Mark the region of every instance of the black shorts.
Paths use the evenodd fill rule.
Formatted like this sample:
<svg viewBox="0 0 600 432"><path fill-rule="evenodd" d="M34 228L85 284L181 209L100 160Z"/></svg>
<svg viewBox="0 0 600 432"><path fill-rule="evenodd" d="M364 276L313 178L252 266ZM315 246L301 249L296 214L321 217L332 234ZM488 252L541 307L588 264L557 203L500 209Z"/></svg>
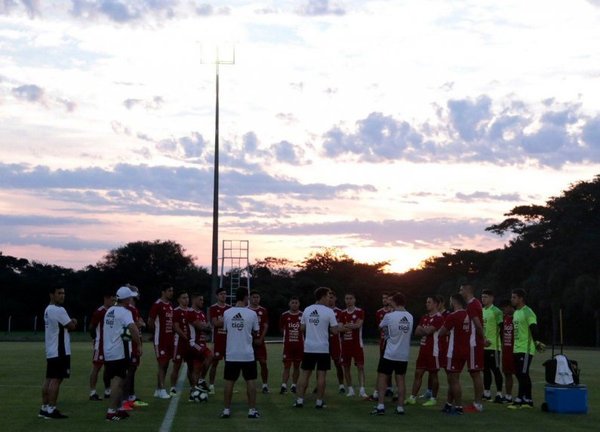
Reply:
<svg viewBox="0 0 600 432"><path fill-rule="evenodd" d="M408 362L406 361L395 361L391 360L381 357L378 364L377 372L383 374L391 376L394 372L397 375L405 375L407 370L407 366Z"/></svg>
<svg viewBox="0 0 600 432"><path fill-rule="evenodd" d="M314 370L316 365L317 371L325 371L330 370L331 366L331 359L329 353L308 353L304 352L301 364L301 369L306 370Z"/></svg>
<svg viewBox="0 0 600 432"><path fill-rule="evenodd" d="M104 368L105 366L105 375L108 380L113 380L111 379L115 377L119 377L122 379L126 379L127 371L130 365L129 359L121 359L119 360L105 361Z"/></svg>
<svg viewBox="0 0 600 432"><path fill-rule="evenodd" d="M484 350L484 370L494 370L500 368L501 364L500 359L500 351L492 350Z"/></svg>
<svg viewBox="0 0 600 432"><path fill-rule="evenodd" d="M244 362L242 361L227 361L226 359L224 369L224 379L228 381L236 381L239 377L240 371L245 381L256 380L257 378L257 366L255 361Z"/></svg>
<svg viewBox="0 0 600 432"><path fill-rule="evenodd" d="M51 379L62 379L70 377L70 356L66 355L47 359L46 378Z"/></svg>

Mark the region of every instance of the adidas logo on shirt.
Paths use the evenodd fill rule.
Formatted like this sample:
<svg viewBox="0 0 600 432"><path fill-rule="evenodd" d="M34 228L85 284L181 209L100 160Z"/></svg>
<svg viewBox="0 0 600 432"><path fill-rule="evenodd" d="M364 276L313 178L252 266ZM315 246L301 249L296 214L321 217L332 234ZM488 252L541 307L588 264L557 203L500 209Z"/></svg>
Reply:
<svg viewBox="0 0 600 432"><path fill-rule="evenodd" d="M242 313L238 313L232 317L232 322L231 326L239 331L242 331L244 327L244 320L241 314Z"/></svg>
<svg viewBox="0 0 600 432"><path fill-rule="evenodd" d="M410 325L409 321L406 316L403 316L400 320L399 329L401 332L408 333L410 330Z"/></svg>
<svg viewBox="0 0 600 432"><path fill-rule="evenodd" d="M320 318L318 311L315 309L309 316L309 323L311 323L316 326L317 325L319 324Z"/></svg>

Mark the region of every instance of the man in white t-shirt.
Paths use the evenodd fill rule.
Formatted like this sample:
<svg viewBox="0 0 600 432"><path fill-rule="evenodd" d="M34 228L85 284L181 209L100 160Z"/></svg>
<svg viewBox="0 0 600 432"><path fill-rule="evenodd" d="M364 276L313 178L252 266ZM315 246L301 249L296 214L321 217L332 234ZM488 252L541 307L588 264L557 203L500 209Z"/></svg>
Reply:
<svg viewBox="0 0 600 432"><path fill-rule="evenodd" d="M103 329L103 343L105 363L105 373L111 384L111 393L110 400L106 415L106 421L117 421L129 417L128 413L123 409L119 409L123 396L123 389L132 354L132 345L131 341L135 342L138 351L136 355L141 355L141 341L139 332L130 310L126 308L132 298L137 297L138 293L123 285L117 290L116 297L117 303L106 311Z"/></svg>
<svg viewBox="0 0 600 432"><path fill-rule="evenodd" d="M326 287L320 287L315 290L315 297L316 303L307 307L304 311L301 320L301 329L305 333L304 342L304 352L301 367L302 371L298 382L297 397L293 407L303 408L305 392L313 370L317 368L317 392L316 409L325 408L324 396L327 370L331 368L329 344L330 334L337 334L339 330L334 311L329 306L330 289Z"/></svg>
<svg viewBox="0 0 600 432"><path fill-rule="evenodd" d="M247 400L249 408L248 418L256 419L261 417L256 408L256 389L257 369L253 345L254 339L258 336L259 326L257 313L248 308L248 289L239 287L236 293L236 305L223 312L223 327L226 332L226 343L224 377L225 382L224 391L224 408L220 418L231 418L231 404L234 385L241 373L246 382L247 392Z"/></svg>
<svg viewBox="0 0 600 432"><path fill-rule="evenodd" d="M60 386L64 378L70 378L70 357L71 353L69 332L75 329L78 321L70 318L62 306L65 298L65 289L60 287L54 287L49 290L50 303L44 311L45 331L45 349L47 362L46 377L42 389L42 406L37 417L45 419L64 419L69 417L59 412L56 406Z"/></svg>
<svg viewBox="0 0 600 432"><path fill-rule="evenodd" d="M388 377L395 373L396 382L398 391L398 404L396 408L396 414L404 414L405 384L405 376L409 357L410 345L410 339L412 334L413 324L413 317L405 308L405 296L401 293L395 293L389 300L392 310L385 315L379 325L385 336L386 342L384 351L379 361L378 370L378 404L370 414L382 416L385 412L384 400Z"/></svg>

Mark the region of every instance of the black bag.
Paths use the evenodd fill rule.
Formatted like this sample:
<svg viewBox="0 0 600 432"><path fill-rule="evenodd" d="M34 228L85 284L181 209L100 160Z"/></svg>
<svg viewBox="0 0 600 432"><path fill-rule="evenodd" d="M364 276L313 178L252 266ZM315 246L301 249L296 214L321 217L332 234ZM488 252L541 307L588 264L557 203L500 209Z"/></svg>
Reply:
<svg viewBox="0 0 600 432"><path fill-rule="evenodd" d="M564 385L556 382L556 376L558 364L556 356L564 354L558 354L550 359L543 363L545 370L545 378L547 383L553 385ZM578 362L574 360L569 359L565 356L567 361L567 365L571 373L572 373L573 381L572 383L566 385L579 385L579 380L580 370L578 366Z"/></svg>

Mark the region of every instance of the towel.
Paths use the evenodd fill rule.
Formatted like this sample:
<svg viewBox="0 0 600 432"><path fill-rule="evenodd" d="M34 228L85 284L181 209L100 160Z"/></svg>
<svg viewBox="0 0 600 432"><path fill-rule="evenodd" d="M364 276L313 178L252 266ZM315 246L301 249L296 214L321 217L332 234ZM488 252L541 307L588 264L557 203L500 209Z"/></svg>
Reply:
<svg viewBox="0 0 600 432"><path fill-rule="evenodd" d="M560 354L555 356L556 364L556 368L555 383L559 385L571 385L574 383L573 376L571 369L570 370L568 359L564 355Z"/></svg>

